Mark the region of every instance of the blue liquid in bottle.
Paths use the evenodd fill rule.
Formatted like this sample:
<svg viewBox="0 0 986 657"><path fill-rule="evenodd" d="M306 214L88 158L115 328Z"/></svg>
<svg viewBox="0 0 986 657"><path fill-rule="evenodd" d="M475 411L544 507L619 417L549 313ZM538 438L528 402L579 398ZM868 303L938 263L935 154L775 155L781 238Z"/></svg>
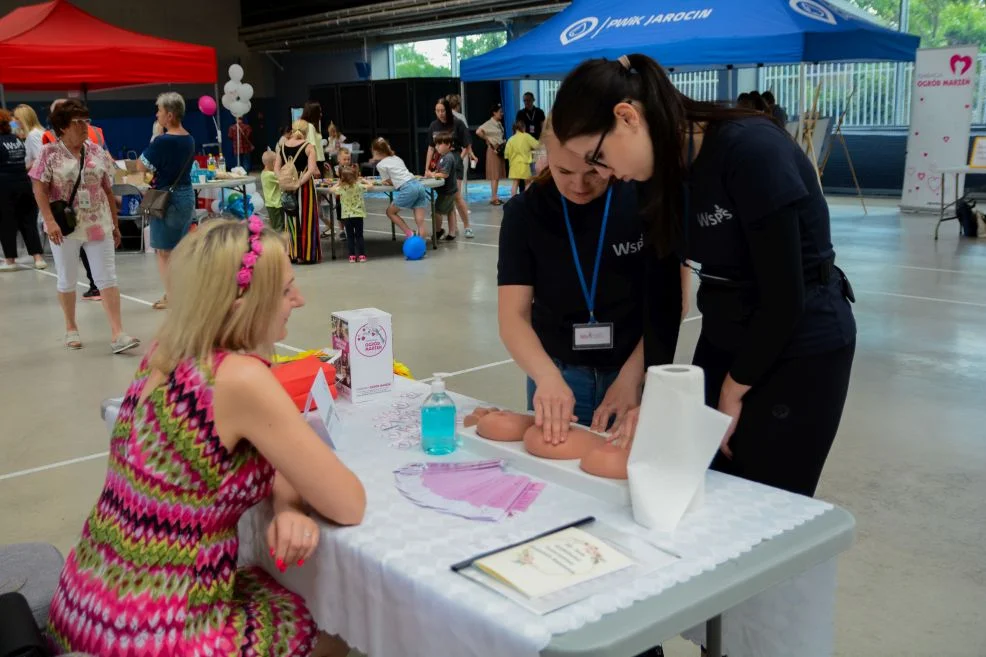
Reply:
<svg viewBox="0 0 986 657"><path fill-rule="evenodd" d="M446 392L445 383L439 377L432 383L432 393L425 401L421 408L422 427L421 434L422 449L429 455L446 455L454 452L457 446L456 433L456 409L452 400Z"/></svg>

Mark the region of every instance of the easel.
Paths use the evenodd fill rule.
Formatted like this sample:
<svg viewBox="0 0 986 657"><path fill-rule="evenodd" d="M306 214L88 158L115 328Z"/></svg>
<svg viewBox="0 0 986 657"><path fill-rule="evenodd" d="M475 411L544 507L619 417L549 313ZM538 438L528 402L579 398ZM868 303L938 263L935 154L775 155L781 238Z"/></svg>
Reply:
<svg viewBox="0 0 986 657"><path fill-rule="evenodd" d="M864 215L868 215L868 211L866 206L864 197L862 193L848 147L841 129L850 106L857 89L855 83L848 97L847 97L845 106L838 119L833 133L840 143L845 154L852 178L862 207L864 211ZM826 164L831 154L831 148L829 148L819 166L819 179L823 175Z"/></svg>

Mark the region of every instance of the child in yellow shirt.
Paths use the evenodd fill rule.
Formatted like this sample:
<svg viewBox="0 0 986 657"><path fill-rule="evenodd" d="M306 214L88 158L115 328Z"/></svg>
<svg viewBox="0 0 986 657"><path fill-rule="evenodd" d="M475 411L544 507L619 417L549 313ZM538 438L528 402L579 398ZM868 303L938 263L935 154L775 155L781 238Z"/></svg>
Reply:
<svg viewBox="0 0 986 657"><path fill-rule="evenodd" d="M532 153L539 147L539 142L526 131L526 127L523 121L516 121L513 126L514 134L506 143L504 155L508 162L509 166L508 176L513 182L511 195L516 195L518 191L523 192L526 186L526 182L531 176Z"/></svg>
<svg viewBox="0 0 986 657"><path fill-rule="evenodd" d="M278 231L284 231L284 216L281 198L281 191L274 167L276 155L273 151L268 150L263 153L262 158L264 169L261 175L261 185L270 226Z"/></svg>

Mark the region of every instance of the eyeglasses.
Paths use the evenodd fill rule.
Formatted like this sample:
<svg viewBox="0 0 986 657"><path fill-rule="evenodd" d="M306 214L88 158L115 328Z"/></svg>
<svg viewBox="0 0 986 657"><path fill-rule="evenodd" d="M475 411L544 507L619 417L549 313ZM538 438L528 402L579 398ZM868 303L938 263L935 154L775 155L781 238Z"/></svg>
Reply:
<svg viewBox="0 0 986 657"><path fill-rule="evenodd" d="M91 124L91 119L89 118L74 118L73 117L72 122L76 122L85 124L87 126Z"/></svg>
<svg viewBox="0 0 986 657"><path fill-rule="evenodd" d="M602 132L595 148L592 153L585 158L586 163L594 167L601 167L607 169L611 169L611 167L604 162L600 160L601 153L604 140L612 130L612 126Z"/></svg>

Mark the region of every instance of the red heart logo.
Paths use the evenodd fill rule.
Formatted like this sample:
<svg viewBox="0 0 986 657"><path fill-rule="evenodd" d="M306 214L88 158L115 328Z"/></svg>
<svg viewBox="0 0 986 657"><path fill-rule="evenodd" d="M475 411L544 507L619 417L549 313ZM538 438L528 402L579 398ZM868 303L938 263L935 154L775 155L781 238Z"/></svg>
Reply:
<svg viewBox="0 0 986 657"><path fill-rule="evenodd" d="M926 176L926 174L925 172L921 172L917 174L918 179L920 180L924 180Z"/></svg>
<svg viewBox="0 0 986 657"><path fill-rule="evenodd" d="M943 141L947 143L950 141L950 136L945 136L944 138L943 136Z"/></svg>
<svg viewBox="0 0 986 657"><path fill-rule="evenodd" d="M957 75L964 75L972 66L972 58L969 56L963 56L955 53L950 60L950 67L953 73ZM961 64L961 71L956 70L960 67Z"/></svg>
<svg viewBox="0 0 986 657"><path fill-rule="evenodd" d="M964 107L966 109L968 109L972 106L969 104L965 104Z"/></svg>

